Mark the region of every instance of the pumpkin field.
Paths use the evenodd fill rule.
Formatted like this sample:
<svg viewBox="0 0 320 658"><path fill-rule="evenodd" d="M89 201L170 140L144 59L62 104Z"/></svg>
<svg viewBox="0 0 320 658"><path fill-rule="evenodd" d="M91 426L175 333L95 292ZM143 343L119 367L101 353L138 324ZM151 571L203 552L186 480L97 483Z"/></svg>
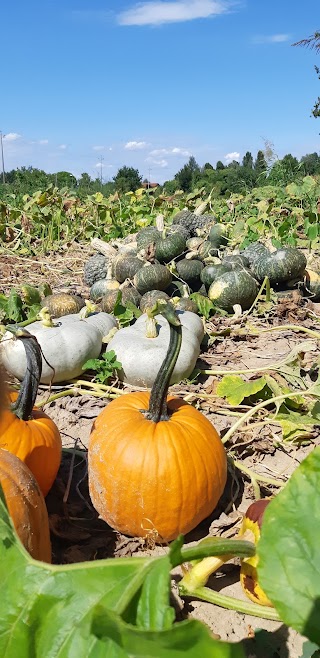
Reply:
<svg viewBox="0 0 320 658"><path fill-rule="evenodd" d="M104 197L100 191L81 200L71 189L54 187L21 197L10 195L0 200L0 406L0 570L3 602L0 613L0 655L4 657L177 658L211 658L315 658L320 655L320 439L320 177L308 176L285 187L266 185L224 200L199 189L189 194L177 191L169 197L150 188Z"/></svg>

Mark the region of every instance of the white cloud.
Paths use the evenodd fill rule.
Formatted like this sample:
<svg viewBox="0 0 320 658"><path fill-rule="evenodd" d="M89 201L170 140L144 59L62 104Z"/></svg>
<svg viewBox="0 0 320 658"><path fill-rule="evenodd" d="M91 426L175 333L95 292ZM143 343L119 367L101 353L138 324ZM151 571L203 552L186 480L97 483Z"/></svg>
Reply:
<svg viewBox="0 0 320 658"><path fill-rule="evenodd" d="M122 12L118 16L118 23L121 25L158 25L166 23L180 22L203 18L208 18L226 13L230 7L230 2L226 0L180 0L169 2L158 0L160 1L144 2L137 3L132 9Z"/></svg>
<svg viewBox="0 0 320 658"><path fill-rule="evenodd" d="M9 141L14 141L20 138L21 136L20 134L14 133L9 133L4 135L3 136L3 140L6 141L11 142Z"/></svg>
<svg viewBox="0 0 320 658"><path fill-rule="evenodd" d="M91 148L95 151L100 151L104 150L105 147L100 145L96 145L98 146L94 146Z"/></svg>
<svg viewBox="0 0 320 658"><path fill-rule="evenodd" d="M145 161L153 165L157 166L161 168L166 168L168 165L168 161L164 159L162 159L158 160L150 157L147 157Z"/></svg>
<svg viewBox="0 0 320 658"><path fill-rule="evenodd" d="M95 164L95 168L111 168L114 166L111 164L106 164L99 162Z"/></svg>
<svg viewBox="0 0 320 658"><path fill-rule="evenodd" d="M240 153L238 152L233 152L226 154L224 157L227 163L229 163L235 160L238 161L239 161L240 157Z"/></svg>
<svg viewBox="0 0 320 658"><path fill-rule="evenodd" d="M176 147L172 147L174 148L169 148L155 149L150 152L150 155L154 156L167 155L175 155L184 157L188 157L192 155L191 154L188 150L182 148Z"/></svg>
<svg viewBox="0 0 320 658"><path fill-rule="evenodd" d="M47 139L41 139L36 142L40 145L47 145L49 142L49 140Z"/></svg>
<svg viewBox="0 0 320 658"><path fill-rule="evenodd" d="M142 141L130 141L126 143L124 147L127 150L139 150L144 149L148 147L148 145L146 142Z"/></svg>
<svg viewBox="0 0 320 658"><path fill-rule="evenodd" d="M67 145L65 144L60 144L59 147L60 150L64 150L67 149Z"/></svg>
<svg viewBox="0 0 320 658"><path fill-rule="evenodd" d="M257 44L272 43L281 43L289 41L292 37L288 34L280 33L279 34L269 35L258 35L253 38L253 43Z"/></svg>

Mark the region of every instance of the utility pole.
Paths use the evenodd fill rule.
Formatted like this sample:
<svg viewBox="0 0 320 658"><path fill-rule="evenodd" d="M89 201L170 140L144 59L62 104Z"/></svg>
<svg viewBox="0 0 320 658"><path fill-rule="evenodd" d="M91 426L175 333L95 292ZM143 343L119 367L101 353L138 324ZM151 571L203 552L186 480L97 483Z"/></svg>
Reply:
<svg viewBox="0 0 320 658"><path fill-rule="evenodd" d="M100 178L101 188L102 186L102 171L103 165L102 163L104 159L105 158L101 155L99 159L100 161Z"/></svg>
<svg viewBox="0 0 320 658"><path fill-rule="evenodd" d="M2 174L3 184L5 184L5 176L4 159L3 142L3 137L5 137L5 134L4 136L1 130L0 132L1 152L2 162Z"/></svg>

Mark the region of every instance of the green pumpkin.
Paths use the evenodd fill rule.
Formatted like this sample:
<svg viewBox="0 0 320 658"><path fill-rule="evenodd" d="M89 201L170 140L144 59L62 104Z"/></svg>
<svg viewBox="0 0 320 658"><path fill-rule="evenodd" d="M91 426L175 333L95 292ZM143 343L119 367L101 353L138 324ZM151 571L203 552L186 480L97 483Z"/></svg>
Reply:
<svg viewBox="0 0 320 658"><path fill-rule="evenodd" d="M250 267L262 257L267 257L270 253L265 245L257 241L252 243L245 248L241 255L245 257L249 261Z"/></svg>
<svg viewBox="0 0 320 658"><path fill-rule="evenodd" d="M298 278L302 275L306 267L307 262L303 253L294 247L284 247L272 253L268 253L267 257L263 255L251 265L252 272L259 282L262 282L266 276L272 285L284 283L293 279Z"/></svg>
<svg viewBox="0 0 320 658"><path fill-rule="evenodd" d="M203 263L199 260L195 259L188 259L184 258L176 263L176 268L178 275L181 279L187 283L192 287L192 282L199 281L201 272L204 267Z"/></svg>
<svg viewBox="0 0 320 658"><path fill-rule="evenodd" d="M221 264L210 264L204 267L205 268L201 271L200 278L202 282L206 286L207 290L210 286L218 277L232 269L228 264L224 264L220 263Z"/></svg>
<svg viewBox="0 0 320 658"><path fill-rule="evenodd" d="M139 305L141 312L145 313L147 308L153 308L158 300L169 300L169 295L165 292L161 290L150 290L143 295L140 300L140 305Z"/></svg>
<svg viewBox="0 0 320 658"><path fill-rule="evenodd" d="M170 284L172 280L172 275L168 268L164 265L157 263L152 264L147 264L138 270L133 279L134 285L142 295L149 290L165 290Z"/></svg>
<svg viewBox="0 0 320 658"><path fill-rule="evenodd" d="M119 254L115 259L113 263L113 273L116 279L119 283L123 283L127 279L132 279L138 270L144 265L144 261L136 256L124 254Z"/></svg>
<svg viewBox="0 0 320 658"><path fill-rule="evenodd" d="M242 268L243 267L249 268L250 266L249 260L244 255L240 254L229 254L231 255L226 255L222 260L222 264L226 266L230 266L230 269Z"/></svg>
<svg viewBox="0 0 320 658"><path fill-rule="evenodd" d="M151 227L146 227L140 230L137 234L136 239L138 251L142 249L147 249L148 245L154 242L158 242L161 238L161 234L155 226L149 226Z"/></svg>
<svg viewBox="0 0 320 658"><path fill-rule="evenodd" d="M225 273L218 277L211 285L208 292L209 299L218 307L232 314L234 304L239 304L243 310L249 309L256 298L259 289L256 281L246 269L241 270L233 270Z"/></svg>
<svg viewBox="0 0 320 658"><path fill-rule="evenodd" d="M211 228L209 232L208 238L212 245L214 247L218 249L222 246L226 245L228 242L226 235L226 227L222 224L214 224Z"/></svg>
<svg viewBox="0 0 320 658"><path fill-rule="evenodd" d="M101 300L101 310L107 313L112 313L116 304L118 297L119 293L121 294L120 301L122 305L126 307L127 303L130 302L139 307L141 296L137 290L133 286L129 286L121 289L115 290L108 290Z"/></svg>
<svg viewBox="0 0 320 658"><path fill-rule="evenodd" d="M156 243L156 247L155 256L157 260L161 263L166 263L172 260L183 253L186 249L186 240L182 232L175 231L173 232L169 232L166 236L162 238Z"/></svg>

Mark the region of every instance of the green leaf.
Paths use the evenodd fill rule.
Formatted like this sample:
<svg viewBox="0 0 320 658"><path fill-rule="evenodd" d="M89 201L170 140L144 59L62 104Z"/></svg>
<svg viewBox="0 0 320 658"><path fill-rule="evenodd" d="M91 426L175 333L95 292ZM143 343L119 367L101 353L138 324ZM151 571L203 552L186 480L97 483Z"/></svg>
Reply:
<svg viewBox="0 0 320 658"><path fill-rule="evenodd" d="M169 605L170 595L170 579L169 575L171 567L170 559L167 555L163 560L158 562L146 577L144 581L138 606L137 622L137 626L146 630L164 630L172 627L175 615L173 608Z"/></svg>
<svg viewBox="0 0 320 658"><path fill-rule="evenodd" d="M320 470L320 448L316 447L294 472L284 489L270 502L265 512L258 549L259 560L258 573L260 584L274 605L283 621L313 642L320 646L320 545L319 538L320 516L320 497L319 492Z"/></svg>
<svg viewBox="0 0 320 658"><path fill-rule="evenodd" d="M198 309L199 314L207 319L208 319L214 307L213 303L209 300L209 298L204 296L199 293L193 293L190 295L190 299L194 300L196 302Z"/></svg>
<svg viewBox="0 0 320 658"><path fill-rule="evenodd" d="M24 284L21 288L22 294L22 298L24 302L27 306L40 305L41 299L41 297L38 289L33 286L26 284Z"/></svg>
<svg viewBox="0 0 320 658"><path fill-rule="evenodd" d="M23 305L21 297L18 294L15 289L11 289L10 294L8 298L7 305L7 311L8 319L18 323L23 320Z"/></svg>
<svg viewBox="0 0 320 658"><path fill-rule="evenodd" d="M301 657L299 658L320 658L320 651L319 647L315 644L311 642L308 641L303 644L303 653Z"/></svg>
<svg viewBox="0 0 320 658"><path fill-rule="evenodd" d="M283 436L283 440L292 442L295 441L301 441L314 438L315 432L315 427L320 425L320 421L313 417L307 414L304 414L288 409L285 404L281 404L280 411L272 422L278 423L282 428Z"/></svg>
<svg viewBox="0 0 320 658"><path fill-rule="evenodd" d="M168 556L157 558L119 558L59 566L49 565L33 560L19 542L12 527L1 490L0 495L0 576L2 587L2 600L0 610L0 658L69 658L76 656L83 658L191 658L198 656L205 658L246 658L240 645L223 643L213 639L208 628L195 620L171 625L173 615L169 616L169 588L167 584L171 565ZM139 614L145 625L160 627L165 630L147 630L136 627L127 612L134 601L141 596L142 601ZM158 577L162 580L161 595L157 601L155 587Z"/></svg>
<svg viewBox="0 0 320 658"><path fill-rule="evenodd" d="M266 381L263 377L245 382L239 375L225 375L217 387L217 394L221 397L226 397L229 403L234 406L241 404L244 399L262 390L266 386Z"/></svg>

